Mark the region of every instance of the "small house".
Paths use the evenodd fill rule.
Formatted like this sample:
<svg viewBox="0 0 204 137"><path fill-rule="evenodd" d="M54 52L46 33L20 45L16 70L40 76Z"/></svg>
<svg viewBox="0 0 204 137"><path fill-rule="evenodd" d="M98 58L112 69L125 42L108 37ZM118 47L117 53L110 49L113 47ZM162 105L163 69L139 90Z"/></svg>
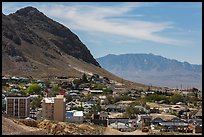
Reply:
<svg viewBox="0 0 204 137"><path fill-rule="evenodd" d="M165 121L161 118L159 117L157 117L151 120L151 124L158 126L159 124L160 123Z"/></svg>
<svg viewBox="0 0 204 137"><path fill-rule="evenodd" d="M129 123L116 122L111 124L110 123L109 127L116 129L120 131L125 132L132 131L132 128L130 123Z"/></svg>
<svg viewBox="0 0 204 137"><path fill-rule="evenodd" d="M137 115L137 120L136 124L137 122L137 127L138 129L142 129L146 128L150 129L152 116L151 116L147 114L140 114L142 115Z"/></svg>
<svg viewBox="0 0 204 137"><path fill-rule="evenodd" d="M202 133L202 123L200 123L198 124L195 125L194 133Z"/></svg>
<svg viewBox="0 0 204 137"><path fill-rule="evenodd" d="M153 107L155 108L150 108L150 113L159 113L159 108L157 108Z"/></svg>
<svg viewBox="0 0 204 137"><path fill-rule="evenodd" d="M72 123L83 123L83 111L71 110L73 111L66 111L66 121Z"/></svg>
<svg viewBox="0 0 204 137"><path fill-rule="evenodd" d="M198 119L202 119L202 110L200 110L195 114L195 118Z"/></svg>
<svg viewBox="0 0 204 137"><path fill-rule="evenodd" d="M117 105L111 104L106 106L105 105L105 110L108 112L125 112L125 110L124 106L120 105Z"/></svg>
<svg viewBox="0 0 204 137"><path fill-rule="evenodd" d="M103 90L90 90L89 93L93 95L102 94L103 92Z"/></svg>
<svg viewBox="0 0 204 137"><path fill-rule="evenodd" d="M98 125L105 126L106 128L107 124L108 114L104 112L103 112L96 114L92 114L92 117L91 122Z"/></svg>

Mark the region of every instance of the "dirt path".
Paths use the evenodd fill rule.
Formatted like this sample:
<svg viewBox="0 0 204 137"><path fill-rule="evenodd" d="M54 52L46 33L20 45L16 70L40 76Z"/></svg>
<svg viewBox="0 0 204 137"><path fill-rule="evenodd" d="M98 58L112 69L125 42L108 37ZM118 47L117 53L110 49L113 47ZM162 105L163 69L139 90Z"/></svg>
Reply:
<svg viewBox="0 0 204 137"><path fill-rule="evenodd" d="M111 127L106 127L105 132L104 130L104 135L147 135L148 133L143 132L140 130L138 130L130 132L121 132L115 129L109 128Z"/></svg>

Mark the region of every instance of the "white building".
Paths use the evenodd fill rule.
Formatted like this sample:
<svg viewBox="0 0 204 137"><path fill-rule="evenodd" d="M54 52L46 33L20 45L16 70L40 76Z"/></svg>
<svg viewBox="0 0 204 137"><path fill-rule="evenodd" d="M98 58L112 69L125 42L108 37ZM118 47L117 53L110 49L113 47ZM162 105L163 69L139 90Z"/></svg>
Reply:
<svg viewBox="0 0 204 137"><path fill-rule="evenodd" d="M83 123L83 111L71 110L73 111L66 111L66 121L72 123Z"/></svg>

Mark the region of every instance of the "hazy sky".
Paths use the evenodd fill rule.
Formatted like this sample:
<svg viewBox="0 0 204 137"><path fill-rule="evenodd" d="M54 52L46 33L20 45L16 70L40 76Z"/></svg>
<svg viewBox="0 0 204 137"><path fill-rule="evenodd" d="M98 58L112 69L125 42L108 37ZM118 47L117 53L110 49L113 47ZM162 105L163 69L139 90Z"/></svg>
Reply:
<svg viewBox="0 0 204 137"><path fill-rule="evenodd" d="M195 64L202 64L202 2L155 2L151 3L147 2L35 2L3 2L2 6L3 13L7 15L15 12L19 9L27 6L31 6L35 7L46 15L54 20L59 22L67 27L76 34L87 47L95 58L107 55L108 54L143 53L151 53L172 59L176 59L180 61L186 61Z"/></svg>

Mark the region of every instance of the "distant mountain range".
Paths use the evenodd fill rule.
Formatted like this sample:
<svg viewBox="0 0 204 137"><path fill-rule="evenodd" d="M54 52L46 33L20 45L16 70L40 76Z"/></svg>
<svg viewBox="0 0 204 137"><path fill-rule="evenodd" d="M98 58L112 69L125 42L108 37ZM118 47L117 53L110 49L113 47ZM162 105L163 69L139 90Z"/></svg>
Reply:
<svg viewBox="0 0 204 137"><path fill-rule="evenodd" d="M151 54L128 54L116 55L110 54L96 59L100 64L103 68L125 79L149 85L162 86L162 87L167 86L167 87L188 88L195 87L201 89L202 89L202 65L194 65L187 62L180 62L174 59L168 59L161 56L156 55L149 53Z"/></svg>

